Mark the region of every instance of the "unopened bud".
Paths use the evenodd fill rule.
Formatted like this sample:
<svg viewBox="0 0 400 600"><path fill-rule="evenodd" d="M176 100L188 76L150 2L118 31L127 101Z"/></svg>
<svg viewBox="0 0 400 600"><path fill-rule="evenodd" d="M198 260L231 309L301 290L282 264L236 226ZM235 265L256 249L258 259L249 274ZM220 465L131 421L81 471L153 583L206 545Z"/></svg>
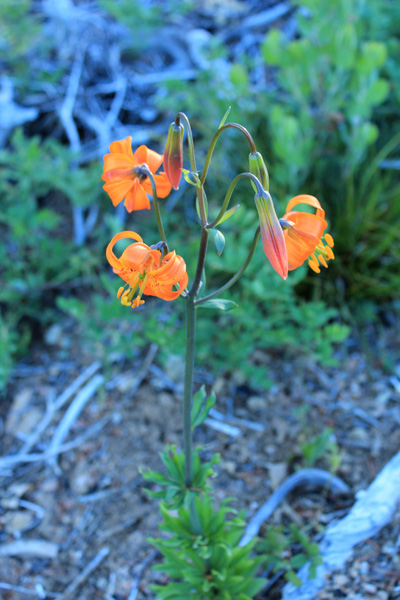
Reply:
<svg viewBox="0 0 400 600"><path fill-rule="evenodd" d="M184 128L177 117L177 120L169 126L167 141L164 152L164 166L166 175L172 186L176 190L178 190L182 172L183 160L183 140Z"/></svg>
<svg viewBox="0 0 400 600"><path fill-rule="evenodd" d="M256 194L254 199L259 216L261 236L264 252L276 272L285 280L288 274L288 260L285 239L281 225L275 211L274 205L271 196L266 190L262 195Z"/></svg>
<svg viewBox="0 0 400 600"><path fill-rule="evenodd" d="M263 189L267 191L269 190L269 175L261 153L257 152L249 154L249 163L250 173L257 177L262 185ZM256 193L258 191L253 181L252 185Z"/></svg>

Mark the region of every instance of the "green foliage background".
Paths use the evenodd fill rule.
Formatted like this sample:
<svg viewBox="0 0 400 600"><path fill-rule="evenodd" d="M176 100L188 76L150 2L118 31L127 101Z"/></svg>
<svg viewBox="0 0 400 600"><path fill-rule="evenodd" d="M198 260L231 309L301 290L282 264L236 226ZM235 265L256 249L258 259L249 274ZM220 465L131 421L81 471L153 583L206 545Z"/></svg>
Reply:
<svg viewBox="0 0 400 600"><path fill-rule="evenodd" d="M309 274L305 268L292 273L285 284L273 273L260 248L242 281L228 294L240 307L232 313L200 312L198 358L215 373L239 369L253 386L268 386L268 375L253 357L254 350L277 347L291 353L310 355L323 364L333 364L333 344L343 342L349 331L341 319L366 302L395 301L400 285L400 183L397 168L382 169L382 162L399 157L400 24L396 16L396 4L388 0L334 0L328 4L313 0L295 1L297 37L288 41L279 29L269 29L256 56L240 55L228 63L229 49L216 34L203 54L209 66L199 72L194 82L167 80L154 89L157 106L168 124L179 109L191 118L201 165L212 136L228 105L232 106L230 117L249 128L269 167L272 194L282 215L287 201L294 194L307 192L317 196L325 207L335 240L336 259L320 277ZM101 165L95 161L75 168L77 159L59 133L47 127L39 139L32 124L24 130L18 128L0 152L0 269L3 283L0 290L0 384L5 387L14 361L28 351L32 331L41 331L66 312L79 322L82 342L91 352L112 360L134 357L150 340L159 344L164 353L180 354L184 346L180 304L145 303L146 317L121 307L114 297L119 284L106 265L103 251L111 236L124 227L101 188ZM51 64L52 40L45 35L44 22L29 0L17 3L7 0L0 5L0 44L4 73L11 74L19 102L42 85L56 84L70 66L67 62ZM206 287L209 292L236 271L246 256L257 223L251 189L240 183L232 201L241 205L235 216L221 226L227 243L220 258L210 246ZM129 59L134 62L163 24L179 12L188 15L196 8L193 2L177 3L166 13L164 6L102 0L98 6L107 16L134 30L139 18L145 34L132 37ZM232 176L247 169L248 148L238 132L229 131L218 143L213 164L207 182L211 211L216 209ZM188 185L177 202L165 200L167 228L171 230L171 245L188 260L189 274L193 274L198 231L192 191ZM88 212L94 205L100 213L83 247L74 243L72 213L75 205ZM126 224L148 240L157 235L151 215L134 215ZM162 151L163 140L156 135L155 149ZM254 72L262 74L261 81L254 80Z"/></svg>

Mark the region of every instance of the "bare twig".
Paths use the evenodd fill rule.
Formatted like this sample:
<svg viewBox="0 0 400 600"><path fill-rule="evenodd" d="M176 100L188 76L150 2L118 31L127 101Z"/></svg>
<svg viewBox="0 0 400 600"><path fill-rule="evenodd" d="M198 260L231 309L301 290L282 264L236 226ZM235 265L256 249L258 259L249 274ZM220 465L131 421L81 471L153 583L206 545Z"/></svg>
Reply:
<svg viewBox="0 0 400 600"><path fill-rule="evenodd" d="M265 430L265 427L259 423L256 423L252 421L223 414L213 408L212 407L208 414L213 418L219 421L227 421L242 427L261 432Z"/></svg>
<svg viewBox="0 0 400 600"><path fill-rule="evenodd" d="M54 402L48 404L46 412L43 418L29 437L21 449L21 454L27 454L40 438L40 437L50 423L56 411L60 410L64 405L79 389L82 385L100 369L101 365L99 361L94 362L81 373L64 391Z"/></svg>
<svg viewBox="0 0 400 600"><path fill-rule="evenodd" d="M86 404L92 397L100 386L104 383L104 377L99 374L93 377L81 390L77 395L69 407L57 428L50 443L48 450L49 453L54 454L54 452L62 443L68 434L71 427L80 414ZM55 457L49 463L57 470L59 470Z"/></svg>
<svg viewBox="0 0 400 600"><path fill-rule="evenodd" d="M226 434L232 437L238 437L243 434L240 429L234 426L228 424L224 422L216 420L209 417L205 419L204 424L209 427L215 430Z"/></svg>
<svg viewBox="0 0 400 600"><path fill-rule="evenodd" d="M20 539L4 544L0 544L0 557L15 556L34 556L51 559L56 558L58 551L58 545L48 541L39 539L35 540L24 540Z"/></svg>
<svg viewBox="0 0 400 600"><path fill-rule="evenodd" d="M246 527L244 535L240 542L240 546L244 546L250 542L258 533L261 526L271 515L288 494L298 487L306 485L316 487L327 487L332 492L336 494L350 494L350 488L342 480L328 472L321 469L316 469L311 468L300 470L287 478L271 495L250 520Z"/></svg>
<svg viewBox="0 0 400 600"><path fill-rule="evenodd" d="M101 563L106 557L109 553L109 548L104 546L98 553L87 565L77 577L69 584L60 597L60 600L69 600L74 597L76 591L87 579L91 574Z"/></svg>
<svg viewBox="0 0 400 600"><path fill-rule="evenodd" d="M320 589L325 585L327 574L334 570L341 570L344 564L352 555L354 546L376 534L383 527L389 523L400 499L400 452L394 456L373 481L367 490L362 492L346 517L337 522L331 523L327 528L320 546L323 563L317 568L317 576L313 579L309 579L309 564L301 568L298 574L303 583L302 588L296 588L288 583L283 590L283 599L288 600L312 600Z"/></svg>
<svg viewBox="0 0 400 600"><path fill-rule="evenodd" d="M155 558L159 552L156 550L152 550L148 555L143 562L138 565L138 571L135 577L134 582L127 600L136 600L139 590L140 581L144 573L147 568Z"/></svg>
<svg viewBox="0 0 400 600"><path fill-rule="evenodd" d="M36 462L47 461L52 457L73 449L79 446L89 438L97 434L109 420L109 417L105 417L88 429L80 436L71 441L59 446L50 452L49 450L39 453L33 453L24 455L22 454L7 456L0 459L0 471L13 467L21 463L32 463Z"/></svg>
<svg viewBox="0 0 400 600"><path fill-rule="evenodd" d="M5 589L3 590L11 591L23 594L35 596L40 599L51 598L59 598L60 594L45 591L42 587L37 585L35 590L16 585L12 585L4 582L0 582L0 589Z"/></svg>
<svg viewBox="0 0 400 600"><path fill-rule="evenodd" d="M106 384L106 390L110 390L114 389L123 383L128 390L130 395L133 395L137 391L148 372L154 360L158 350L158 344L152 343L140 368L134 375L123 373L114 378Z"/></svg>

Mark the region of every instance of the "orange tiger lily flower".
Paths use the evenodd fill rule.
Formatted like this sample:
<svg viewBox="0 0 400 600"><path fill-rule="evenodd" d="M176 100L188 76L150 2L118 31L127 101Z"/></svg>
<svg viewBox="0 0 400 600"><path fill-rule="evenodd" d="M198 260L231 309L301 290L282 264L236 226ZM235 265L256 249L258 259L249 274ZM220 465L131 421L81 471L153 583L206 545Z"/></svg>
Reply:
<svg viewBox="0 0 400 600"><path fill-rule="evenodd" d="M285 237L288 259L288 269L293 270L300 266L308 259L308 263L311 269L317 273L320 273L320 264L328 268L327 261L335 258L331 248L334 246L333 237L329 234L324 232L327 226L325 218L325 212L322 208L319 201L315 197L308 195L298 195L291 199L287 206L286 213L280 221L284 229L283 233ZM316 213L312 214L299 211L292 209L299 204L306 204L316 209Z"/></svg>
<svg viewBox="0 0 400 600"><path fill-rule="evenodd" d="M143 170L143 166L147 165L154 178L158 197L165 198L170 193L171 185L165 173L155 174L163 162L163 156L142 145L133 153L131 143L133 138L129 136L123 140L112 142L110 146L110 154L104 155L104 166L102 178L106 183L103 187L110 197L114 206L118 205L125 198L125 205L128 212L135 210L150 209L150 203L147 194L152 194L151 183L148 176Z"/></svg>
<svg viewBox="0 0 400 600"><path fill-rule="evenodd" d="M115 235L107 247L106 256L115 273L125 281L126 285L119 288L118 295L122 304L134 308L144 303L142 299L142 294L155 296L168 301L175 300L187 286L188 280L185 261L173 251L162 257L162 253L157 249L144 244L142 238L133 231L124 231ZM113 253L113 248L117 241L128 238L136 241L127 247L119 258ZM179 283L179 289L174 291L173 287Z"/></svg>

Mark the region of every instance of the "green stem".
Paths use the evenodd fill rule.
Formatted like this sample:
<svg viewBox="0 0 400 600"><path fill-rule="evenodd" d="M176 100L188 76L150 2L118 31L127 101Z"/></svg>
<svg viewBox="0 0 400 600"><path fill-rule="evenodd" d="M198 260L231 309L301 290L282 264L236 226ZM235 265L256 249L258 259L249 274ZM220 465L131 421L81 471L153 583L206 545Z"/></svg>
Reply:
<svg viewBox="0 0 400 600"><path fill-rule="evenodd" d="M208 224L206 228L212 228L216 226L226 211L229 205L230 200L234 190L238 182L242 179L249 179L254 182L257 188L257 193L262 194L263 190L262 186L258 179L252 173L246 172L238 175L234 178L229 187L226 194L223 204L219 213L212 223Z"/></svg>
<svg viewBox="0 0 400 600"><path fill-rule="evenodd" d="M199 287L201 280L203 272L207 249L209 235L209 231L203 226L201 237L199 250L198 261L195 275L193 283L191 288L189 292L189 296L194 300L199 292Z"/></svg>
<svg viewBox="0 0 400 600"><path fill-rule="evenodd" d="M185 479L186 487L189 488L193 486L193 468L192 445L192 430L191 423L192 397L194 362L195 348L196 322L196 312L193 299L189 294L186 299L186 353L185 368L184 389L183 412L183 437L185 460Z"/></svg>
<svg viewBox="0 0 400 600"><path fill-rule="evenodd" d="M189 154L192 173L193 172L197 174L197 167L196 162L193 136L191 127L190 122L186 114L180 111L176 117L183 120L187 130L187 135ZM207 219L203 194L203 185L200 187L196 187L196 190L199 207L201 222L203 227L207 224Z"/></svg>
<svg viewBox="0 0 400 600"><path fill-rule="evenodd" d="M228 289L237 282L246 269L250 262L254 254L256 248L260 233L260 227L258 227L255 233L251 247L248 255L245 261L241 267L233 277L229 281L216 291L195 301L195 305L196 307L213 298L217 296Z"/></svg>
<svg viewBox="0 0 400 600"><path fill-rule="evenodd" d="M163 226L157 194L156 186L153 174L152 173L147 165L141 167L143 171L149 178L151 183L152 191L153 202L157 224L160 236L162 241L168 246L165 233Z"/></svg>
<svg viewBox="0 0 400 600"><path fill-rule="evenodd" d="M239 124L235 123L228 123L223 126L219 128L214 136L207 154L204 166L200 180L203 186L208 172L208 171L214 149L219 138L223 131L229 128L233 128L237 129L243 133L249 142L250 148L252 154L256 152L256 147L253 139L251 135L248 130Z"/></svg>

